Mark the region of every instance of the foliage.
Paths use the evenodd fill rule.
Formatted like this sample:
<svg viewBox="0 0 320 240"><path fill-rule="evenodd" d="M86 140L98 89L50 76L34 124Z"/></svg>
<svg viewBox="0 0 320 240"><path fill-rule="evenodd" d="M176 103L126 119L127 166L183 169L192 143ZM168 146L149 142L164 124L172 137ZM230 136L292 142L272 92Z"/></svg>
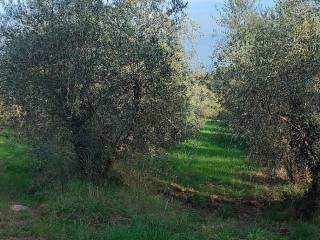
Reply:
<svg viewBox="0 0 320 240"><path fill-rule="evenodd" d="M115 160L121 159L134 148L144 152L151 148L167 145L178 140L184 133L188 111L187 90L184 80L186 75L180 38L185 22L183 10L186 5L181 1L144 0L140 1L118 0L105 3L101 0L43 0L45 1L31 0L27 1L2 1L4 11L1 15L0 28L1 47L0 52L0 65L1 92L6 105L17 107L18 126L39 144L41 141L47 145L56 145L55 152L64 153L78 163L79 169L90 177L97 178L105 176Z"/></svg>
<svg viewBox="0 0 320 240"><path fill-rule="evenodd" d="M272 167L285 167L290 179L295 180L296 173L301 174L302 179L310 179L309 189L305 203L313 205L313 201L320 193L319 185L320 161L319 148L320 140L319 77L320 55L320 21L319 2L310 0L306 1L294 0L277 1L276 7L265 10L260 10L255 6L255 1L247 0L236 1L230 0L226 5L223 23L227 28L227 37L225 43L219 51L219 63L216 73L216 87L221 95L225 107L228 112L228 120L237 133L241 134L248 139L251 157L260 159ZM312 209L311 205L305 209Z"/></svg>
<svg viewBox="0 0 320 240"><path fill-rule="evenodd" d="M211 78L209 78L209 74L199 73L194 73L193 80L190 86L190 101L192 112L188 117L200 120L207 119L216 119L221 111L222 110L217 98L214 93L210 88L211 84Z"/></svg>

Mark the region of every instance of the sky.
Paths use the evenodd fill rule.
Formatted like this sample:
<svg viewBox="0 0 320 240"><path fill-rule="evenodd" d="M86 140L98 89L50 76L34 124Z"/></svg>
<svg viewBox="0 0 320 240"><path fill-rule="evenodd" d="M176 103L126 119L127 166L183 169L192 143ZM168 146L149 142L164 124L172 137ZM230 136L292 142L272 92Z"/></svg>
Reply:
<svg viewBox="0 0 320 240"><path fill-rule="evenodd" d="M199 31L196 35L195 47L197 54L197 60L198 64L203 65L205 70L209 70L212 69L212 63L211 58L215 44L217 44L223 35L223 30L218 26L216 22L219 18L221 9L224 5L224 0L187 0L189 1L187 12L190 18L198 24ZM270 6L273 4L273 0L260 0L260 4L263 6ZM186 44L188 49L190 47Z"/></svg>

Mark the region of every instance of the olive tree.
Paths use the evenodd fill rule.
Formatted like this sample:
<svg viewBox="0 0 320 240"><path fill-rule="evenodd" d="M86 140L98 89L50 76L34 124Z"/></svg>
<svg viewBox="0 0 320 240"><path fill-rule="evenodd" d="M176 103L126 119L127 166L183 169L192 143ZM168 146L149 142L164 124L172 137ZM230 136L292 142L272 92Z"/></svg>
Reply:
<svg viewBox="0 0 320 240"><path fill-rule="evenodd" d="M185 80L186 74L180 38L185 22L184 8L186 4L181 1L143 0L136 1L120 0L106 2L101 0L30 0L21 2L2 1L2 9L0 27L1 46L0 51L0 84L2 96L6 104L19 109L18 126L34 138L40 138L42 142L55 142L61 147L68 146L71 154L83 173L95 178L105 177L114 161L118 160L133 149L143 152L153 147L157 147L172 143L182 136L185 128L188 109Z"/></svg>
<svg viewBox="0 0 320 240"><path fill-rule="evenodd" d="M227 35L225 44L219 49L216 86L223 100L224 106L228 113L228 121L238 134L245 136L248 141L250 156L263 161L273 168L278 167L285 167L290 178L295 181L297 175L303 174L309 185L305 195L307 215L315 204L315 200L320 196L320 111L319 105L320 95L319 81L320 68L320 6L317 1L287 0L277 2L274 8L260 11L253 0L229 0L226 6L226 11L222 22L227 28Z"/></svg>
<svg viewBox="0 0 320 240"><path fill-rule="evenodd" d="M219 103L217 98L211 88L211 80L212 76L208 73L203 73L194 73L190 89L190 103L192 107L192 111L189 115L189 118L193 118L202 123L204 119L216 119L221 111L221 107Z"/></svg>

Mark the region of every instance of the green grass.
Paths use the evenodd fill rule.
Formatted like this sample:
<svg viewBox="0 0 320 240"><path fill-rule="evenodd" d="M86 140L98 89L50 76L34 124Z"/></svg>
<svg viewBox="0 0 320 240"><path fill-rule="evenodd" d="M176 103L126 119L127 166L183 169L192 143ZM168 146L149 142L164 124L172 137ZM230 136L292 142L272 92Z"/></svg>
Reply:
<svg viewBox="0 0 320 240"><path fill-rule="evenodd" d="M267 184L266 175L262 173L262 168L255 163L246 159L244 151L240 141L234 138L232 134L226 130L222 123L217 121L207 121L198 135L193 138L182 143L175 147L159 159L159 167L163 169L162 178L168 181L175 182L184 186L193 188L197 191L220 195L228 199L233 200L253 199L271 197L276 200L281 198L282 194L286 192L291 186L280 182L279 184Z"/></svg>
<svg viewBox="0 0 320 240"><path fill-rule="evenodd" d="M220 122L208 121L198 135L174 147L156 161L156 167L161 169L158 180L178 184L186 188L192 188L198 193L192 197L196 204L202 201L202 194L216 194L228 199L230 203L220 203L218 207L213 209L200 208L187 204L179 199L151 190L147 186L153 186L149 176L142 178L138 168L132 169L129 175L122 174L125 183L111 181L98 185L76 179L65 181L56 181L35 193L27 194L31 183L39 180L31 175L31 167L34 161L28 154L28 148L7 136L0 137L0 239L23 239L34 237L41 239L57 239L76 240L80 239L123 240L200 240L204 239L223 240L320 240L320 217L309 223L294 219L290 207L275 203L264 209L245 209L237 203L245 199L259 199L269 196L276 200L284 193L291 193L287 184L279 183L268 184L258 180L262 169L256 164L248 162L245 157L243 148L238 141L232 138L232 134L224 128ZM30 209L24 212L15 213L10 210L10 204L26 204ZM122 168L120 163L116 169Z"/></svg>

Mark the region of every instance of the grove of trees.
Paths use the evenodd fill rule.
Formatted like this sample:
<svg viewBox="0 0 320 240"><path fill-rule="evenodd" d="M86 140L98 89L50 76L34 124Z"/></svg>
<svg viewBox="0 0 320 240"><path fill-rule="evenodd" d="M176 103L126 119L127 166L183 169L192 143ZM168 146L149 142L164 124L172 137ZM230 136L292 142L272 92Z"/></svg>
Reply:
<svg viewBox="0 0 320 240"><path fill-rule="evenodd" d="M9 112L16 131L46 149L52 147L60 160L73 162L76 172L95 180L105 179L115 161L121 160L134 153L146 154L179 141L195 128L200 119L214 117L223 109L224 119L234 131L247 142L249 157L256 160L273 170L280 169L285 170L288 180L306 185L299 208L305 216L311 217L320 198L320 2L316 0L278 0L273 8L258 9L256 0L227 0L221 22L226 32L224 41L215 52L216 66L212 74L192 74L185 60L185 54L181 39L188 31L189 21L185 11L187 3L181 0L26 0L22 1L0 1L0 107Z"/></svg>

